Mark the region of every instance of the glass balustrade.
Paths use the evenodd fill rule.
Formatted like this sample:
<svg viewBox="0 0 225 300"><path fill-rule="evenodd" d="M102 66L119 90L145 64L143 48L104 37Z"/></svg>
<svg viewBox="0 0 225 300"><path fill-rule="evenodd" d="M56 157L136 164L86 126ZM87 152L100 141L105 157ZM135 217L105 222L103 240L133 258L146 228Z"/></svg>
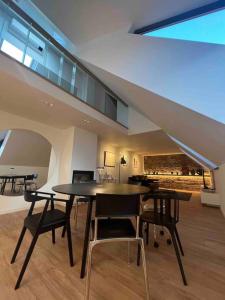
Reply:
<svg viewBox="0 0 225 300"><path fill-rule="evenodd" d="M66 55L60 50L44 36L37 31L31 24L27 22L6 4L0 0L0 50L19 62L50 81L64 90L97 110L116 122L128 127L128 106L122 101L95 77L78 63L74 57L74 61Z"/></svg>

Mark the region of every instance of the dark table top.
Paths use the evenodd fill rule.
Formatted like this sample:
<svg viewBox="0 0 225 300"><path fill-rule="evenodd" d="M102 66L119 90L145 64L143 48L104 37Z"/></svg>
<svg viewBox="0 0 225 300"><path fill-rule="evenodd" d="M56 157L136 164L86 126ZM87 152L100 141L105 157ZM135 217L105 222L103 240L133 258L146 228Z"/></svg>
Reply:
<svg viewBox="0 0 225 300"><path fill-rule="evenodd" d="M9 175L0 175L0 179L10 179L14 178L12 179L19 178L27 178L25 177L30 176L33 174L25 175L19 175L11 174L13 175L7 174Z"/></svg>
<svg viewBox="0 0 225 300"><path fill-rule="evenodd" d="M103 194L136 195L141 195L145 194L149 192L149 188L141 186L134 185L128 184L102 183L104 184L90 183L77 183L75 184L66 184L55 186L52 188L55 192L68 195L83 196L95 196L99 193Z"/></svg>

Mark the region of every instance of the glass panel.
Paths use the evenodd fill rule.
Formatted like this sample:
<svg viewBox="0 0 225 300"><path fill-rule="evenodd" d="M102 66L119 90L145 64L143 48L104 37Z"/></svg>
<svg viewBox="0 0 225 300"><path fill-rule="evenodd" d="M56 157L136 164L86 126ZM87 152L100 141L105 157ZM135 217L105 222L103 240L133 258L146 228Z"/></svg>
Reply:
<svg viewBox="0 0 225 300"><path fill-rule="evenodd" d="M118 101L117 104L117 121L125 126L128 126L128 108L125 104L120 101Z"/></svg>
<svg viewBox="0 0 225 300"><path fill-rule="evenodd" d="M70 92L71 90L72 79L73 73L73 66L72 62L71 62L65 58L64 57L63 63L61 79L61 87L67 91Z"/></svg>
<svg viewBox="0 0 225 300"><path fill-rule="evenodd" d="M79 67L76 68L75 83L75 89L74 94L79 98L85 101L86 101L87 95L87 89L88 75Z"/></svg>
<svg viewBox="0 0 225 300"><path fill-rule="evenodd" d="M48 70L48 79L49 79L55 83L58 84L59 80L59 76L60 64L61 55L58 53L56 49L55 49L50 45L48 45L46 53L46 67Z"/></svg>
<svg viewBox="0 0 225 300"><path fill-rule="evenodd" d="M99 110L99 111L104 112L105 110L105 91L98 81L93 78L89 76L88 77L88 81L87 98L87 103Z"/></svg>
<svg viewBox="0 0 225 300"><path fill-rule="evenodd" d="M26 66L42 76L50 80L59 86L64 90L70 93L79 99L84 101L113 120L117 121L126 126L127 126L128 110L126 106L107 92L103 84L89 74L79 64L79 66L58 49L48 40L33 28L32 25L27 23L11 9L0 0L0 50Z"/></svg>
<svg viewBox="0 0 225 300"><path fill-rule="evenodd" d="M225 10L221 10L212 13L195 18L176 24L144 34L144 35L152 37L157 37L177 39L184 40L204 42L210 43L221 44L225 45Z"/></svg>
<svg viewBox="0 0 225 300"><path fill-rule="evenodd" d="M115 99L110 95L106 93L105 96L105 114L109 117L114 120L117 120L117 100Z"/></svg>

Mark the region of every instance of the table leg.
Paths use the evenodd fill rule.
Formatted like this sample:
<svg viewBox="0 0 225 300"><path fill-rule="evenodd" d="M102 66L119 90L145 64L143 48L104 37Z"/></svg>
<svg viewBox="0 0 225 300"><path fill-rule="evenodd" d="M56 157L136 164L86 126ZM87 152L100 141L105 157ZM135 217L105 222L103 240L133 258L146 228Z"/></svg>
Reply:
<svg viewBox="0 0 225 300"><path fill-rule="evenodd" d="M1 190L1 194L4 195L5 188L7 180L8 179L4 179Z"/></svg>
<svg viewBox="0 0 225 300"><path fill-rule="evenodd" d="M15 178L12 178L12 181L11 192L15 192Z"/></svg>
<svg viewBox="0 0 225 300"><path fill-rule="evenodd" d="M86 263L88 248L89 241L90 227L91 225L92 209L94 197L90 197L90 201L88 202L88 206L86 222L85 234L83 248L82 264L81 269L80 278L84 278L85 274L86 267Z"/></svg>

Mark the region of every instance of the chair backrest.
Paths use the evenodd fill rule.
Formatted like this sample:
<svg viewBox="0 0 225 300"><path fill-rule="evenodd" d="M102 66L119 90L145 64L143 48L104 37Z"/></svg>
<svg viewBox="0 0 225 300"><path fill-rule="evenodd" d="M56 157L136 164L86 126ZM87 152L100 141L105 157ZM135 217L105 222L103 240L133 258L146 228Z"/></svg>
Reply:
<svg viewBox="0 0 225 300"><path fill-rule="evenodd" d="M26 191L28 190L24 191L24 198L26 202L36 202L46 199L46 196L41 196L37 195L34 191Z"/></svg>
<svg viewBox="0 0 225 300"><path fill-rule="evenodd" d="M101 194L97 194L96 197L96 215L95 213L96 218L107 217L126 217L139 216L140 210L140 196L138 195L119 195Z"/></svg>
<svg viewBox="0 0 225 300"><path fill-rule="evenodd" d="M151 196L151 197L154 201L154 217L156 221L160 215L162 218L163 216L162 220L169 224L170 223L177 223L179 220L179 200L177 196L176 192L170 193L164 192L162 193L156 193Z"/></svg>
<svg viewBox="0 0 225 300"><path fill-rule="evenodd" d="M25 180L32 180L36 177L35 176L34 174L30 175L27 175L25 178Z"/></svg>

